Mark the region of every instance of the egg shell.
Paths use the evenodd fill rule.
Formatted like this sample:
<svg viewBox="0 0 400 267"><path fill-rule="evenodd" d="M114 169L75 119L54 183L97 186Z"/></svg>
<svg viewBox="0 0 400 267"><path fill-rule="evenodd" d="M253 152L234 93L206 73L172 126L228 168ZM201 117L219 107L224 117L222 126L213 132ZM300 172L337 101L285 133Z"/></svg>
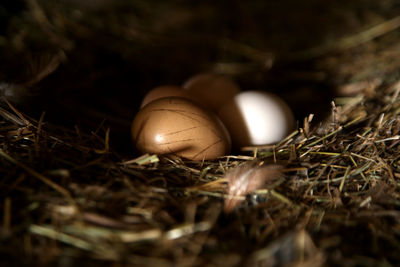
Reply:
<svg viewBox="0 0 400 267"><path fill-rule="evenodd" d="M231 144L230 137L228 131L216 115L207 111L199 105L187 99L179 97L167 97L155 100L144 106L138 113L134 119L131 130L134 143L138 150L144 153L165 154L173 154L185 158L193 160L210 160L225 155L230 152Z"/></svg>
<svg viewBox="0 0 400 267"><path fill-rule="evenodd" d="M289 106L281 99L277 96L273 94L261 91L247 91L238 94L227 103L219 110L218 114L225 125L228 129L232 138L233 145L237 147L256 145L265 145L277 143L289 134L295 127L295 120L292 112Z"/></svg>
<svg viewBox="0 0 400 267"><path fill-rule="evenodd" d="M241 91L240 90L239 86L231 79L225 76L217 74L209 73L203 73L194 76L190 78L183 84L183 88L195 97L197 102L216 112L217 110L231 98Z"/></svg>
<svg viewBox="0 0 400 267"><path fill-rule="evenodd" d="M174 96L181 97L193 100L194 97L181 87L180 86L172 85L162 85L164 86L160 86L156 87L148 92L143 99L141 104L141 108L147 104L157 99L166 97L170 97Z"/></svg>

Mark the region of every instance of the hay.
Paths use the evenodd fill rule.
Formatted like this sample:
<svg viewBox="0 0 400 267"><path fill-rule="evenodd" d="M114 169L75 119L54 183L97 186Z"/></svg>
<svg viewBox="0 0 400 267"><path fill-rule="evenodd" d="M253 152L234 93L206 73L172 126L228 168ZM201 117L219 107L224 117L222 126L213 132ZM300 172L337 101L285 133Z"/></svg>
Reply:
<svg viewBox="0 0 400 267"><path fill-rule="evenodd" d="M305 5L300 17L290 17L297 7L289 8L290 2L260 10L261 0L243 6L237 2L233 10L245 12L231 15L217 16L229 3L189 5L174 1L169 5L154 2L155 7L135 1L129 3L101 1L103 7L86 0L83 5L29 0L25 9L17 8L6 16L10 24L0 39L1 52L10 68L2 67L1 75L5 82L16 83L31 91L39 90L33 95L11 104L5 97L0 112L0 180L1 186L0 261L2 266L73 266L77 265L154 266L312 266L338 265L357 266L396 265L400 260L399 218L399 148L400 138L398 62L398 18L392 15L394 5L390 0L373 10L363 9L370 19L353 19L353 27L344 29L338 20L331 25L332 40L321 34L312 42L295 33L285 46L274 45L283 35L283 28L271 30L283 21L282 16L304 22L312 9ZM180 81L193 71L215 69L234 76L244 88L269 85L292 103L300 122L296 131L274 146L247 147L214 161L190 161L179 158L135 153L129 142L129 124L145 91L157 84ZM238 165L255 160L283 166L282 177L245 195L229 196L227 172ZM277 20L265 25L271 32L271 43L264 37L256 38L262 31L251 22L260 22L264 11ZM342 7L341 16L351 21L355 8L368 1L356 1ZM224 212L224 202L233 197L239 202L235 209ZM328 8L316 20L335 13ZM334 89L334 94L323 92L319 87ZM169 68L172 57L179 68ZM199 24L200 18L206 17L210 23ZM128 84L134 83L138 90L132 92ZM246 18L246 11L255 16L254 20ZM117 93L109 92L110 85L114 86ZM81 73L94 65L92 72ZM202 52L190 58L192 51ZM173 13L174 20L165 19ZM316 115L308 115L313 108ZM162 54L172 48L169 54Z"/></svg>

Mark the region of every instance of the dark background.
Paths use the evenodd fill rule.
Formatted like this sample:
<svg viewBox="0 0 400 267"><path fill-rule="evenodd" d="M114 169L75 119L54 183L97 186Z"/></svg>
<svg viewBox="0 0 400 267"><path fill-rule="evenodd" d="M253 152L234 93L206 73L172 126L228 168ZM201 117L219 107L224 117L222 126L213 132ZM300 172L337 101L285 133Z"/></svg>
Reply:
<svg viewBox="0 0 400 267"><path fill-rule="evenodd" d="M394 60L373 56L396 43L397 33L378 39L378 43L362 43L354 47L344 49L338 45L342 39L356 34L393 17L399 13L400 7L395 1L371 1L367 0L345 1L223 1L145 1L85 1L14 1L0 4L0 57L2 61L0 72L0 81L27 86L27 90L16 90L14 104L38 120L41 112L46 111L46 120L56 124L73 126L78 125L89 130L104 122L111 127L112 142L123 149L129 141L129 126L145 93L153 87L164 84L181 84L189 77L199 72L212 71L228 75L240 84L243 90L265 90L276 93L289 103L300 123L308 114L313 113L317 122L323 120L330 111L330 103L337 95L337 88L350 82L370 81L386 72L368 68L362 61L367 56L372 56L375 61ZM38 82L31 82L54 58L61 63L56 69Z"/></svg>

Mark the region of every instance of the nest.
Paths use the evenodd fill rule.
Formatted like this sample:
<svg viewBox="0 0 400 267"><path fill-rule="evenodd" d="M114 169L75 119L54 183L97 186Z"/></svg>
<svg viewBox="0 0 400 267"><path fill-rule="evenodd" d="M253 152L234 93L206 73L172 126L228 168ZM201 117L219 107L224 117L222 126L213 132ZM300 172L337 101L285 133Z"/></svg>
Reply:
<svg viewBox="0 0 400 267"><path fill-rule="evenodd" d="M5 26L0 29L0 45L3 58L0 91L3 95L0 117L0 160L1 186L0 261L2 266L74 266L78 264L129 266L357 266L395 265L400 261L399 220L400 84L398 80L399 56L399 8L394 1L355 1L338 6L334 3L296 4L288 0L274 5L255 0L247 4L228 1L215 4L211 1L195 4L172 1L167 5L154 0L144 4L140 1L27 1L2 6L0 16ZM294 109L298 122L297 130L276 145L247 147L214 161L193 161L162 155L141 155L134 151L129 139L129 126L145 92L159 84L180 83L191 74L206 70L230 75L245 89L258 88L278 92ZM242 180L230 177L243 166L265 171L261 164L273 166L274 178L252 187ZM233 183L246 189L242 193L232 196ZM236 202L227 209L227 205L233 196Z"/></svg>

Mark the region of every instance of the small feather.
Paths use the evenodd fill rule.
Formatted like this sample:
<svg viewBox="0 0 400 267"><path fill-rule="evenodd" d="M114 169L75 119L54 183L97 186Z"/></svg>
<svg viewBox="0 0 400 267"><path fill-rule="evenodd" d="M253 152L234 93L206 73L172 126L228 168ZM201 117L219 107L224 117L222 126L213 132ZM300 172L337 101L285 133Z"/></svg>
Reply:
<svg viewBox="0 0 400 267"><path fill-rule="evenodd" d="M226 173L225 178L227 178L229 184L227 192L230 197L226 199L225 204L225 212L230 212L238 206L242 200L238 197L244 196L248 194L261 188L268 183L272 183L278 179L282 177L282 166L275 164L267 164L263 161L257 160L247 162L243 163L236 167Z"/></svg>

